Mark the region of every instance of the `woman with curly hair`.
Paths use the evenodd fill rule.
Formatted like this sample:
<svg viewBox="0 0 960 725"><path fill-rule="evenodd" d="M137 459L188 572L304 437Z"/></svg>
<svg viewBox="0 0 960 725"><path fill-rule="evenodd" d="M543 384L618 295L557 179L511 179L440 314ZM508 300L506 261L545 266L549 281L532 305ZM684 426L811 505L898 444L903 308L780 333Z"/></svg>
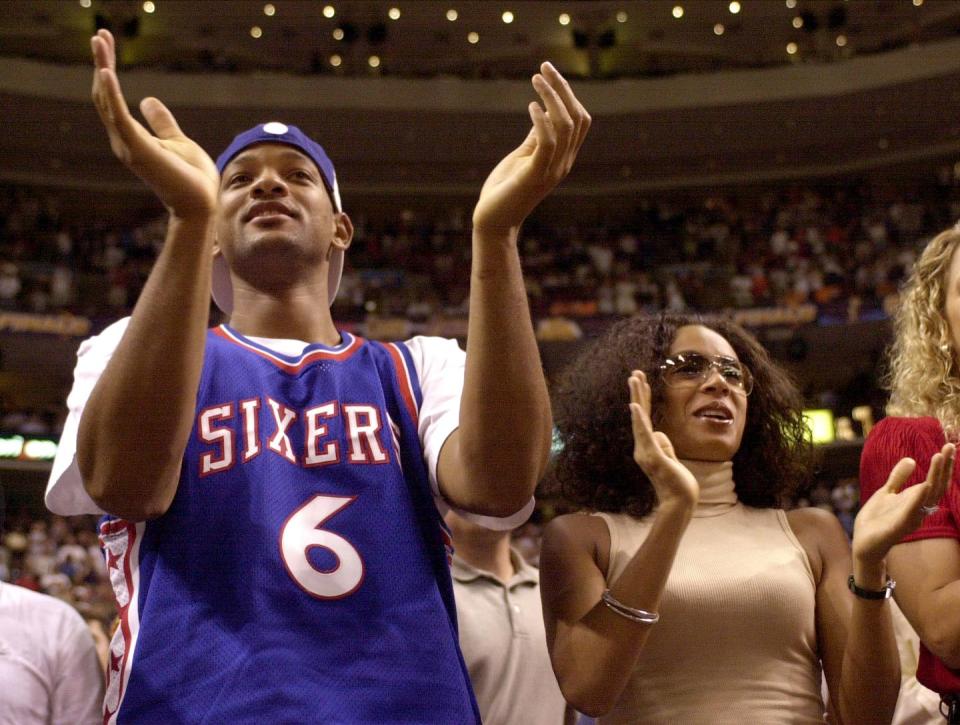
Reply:
<svg viewBox="0 0 960 725"><path fill-rule="evenodd" d="M884 383L891 393L886 418L873 428L861 456L861 496L865 501L874 493L900 458L908 456L920 462L906 482L907 487L924 480L927 462L931 454L960 439L960 368L958 364L960 334L960 224L937 235L927 245L905 284L894 322L895 335ZM920 683L942 695L942 710L951 722L960 723L960 529L960 489L953 484L942 501L934 501L922 525L891 549L888 560L891 575L898 580L897 603L921 638L917 677Z"/></svg>
<svg viewBox="0 0 960 725"><path fill-rule="evenodd" d="M563 694L575 708L613 723L719 723L824 722L826 709L820 697L821 670L827 682L832 723L890 722L899 687L898 656L885 599L894 585L885 583L884 558L889 547L920 523L919 506L943 493L952 451L934 457L928 482L902 495L896 492L912 468L906 461L894 471L882 492L859 513L852 552L837 518L819 509L782 510L782 501L810 472L800 394L755 339L734 323L667 316L619 322L569 369L557 392L556 419L563 445L553 473L565 498L590 512L558 517L546 527L541 558L541 579L548 647Z"/></svg>

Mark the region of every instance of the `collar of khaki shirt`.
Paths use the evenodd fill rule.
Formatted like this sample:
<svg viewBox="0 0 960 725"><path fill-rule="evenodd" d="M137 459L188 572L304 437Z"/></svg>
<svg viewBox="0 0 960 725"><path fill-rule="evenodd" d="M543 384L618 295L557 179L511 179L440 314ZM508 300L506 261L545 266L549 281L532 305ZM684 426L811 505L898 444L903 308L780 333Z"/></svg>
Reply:
<svg viewBox="0 0 960 725"><path fill-rule="evenodd" d="M512 563L514 568L514 574L506 584L508 590L523 584L537 584L539 580L539 570L525 561L517 549L511 547L510 551ZM454 555L451 568L453 578L460 582L468 582L480 578L491 581L499 585L504 586L502 582L491 573L482 569L475 567Z"/></svg>

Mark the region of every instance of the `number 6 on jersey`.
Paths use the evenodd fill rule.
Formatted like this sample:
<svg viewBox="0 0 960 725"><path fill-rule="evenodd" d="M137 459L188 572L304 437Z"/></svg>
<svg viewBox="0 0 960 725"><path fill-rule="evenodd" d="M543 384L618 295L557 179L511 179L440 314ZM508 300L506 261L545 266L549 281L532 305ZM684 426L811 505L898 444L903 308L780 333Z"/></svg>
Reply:
<svg viewBox="0 0 960 725"><path fill-rule="evenodd" d="M318 494L294 512L282 527L280 538L281 555L288 573L300 587L312 596L322 599L335 599L349 596L360 586L364 577L364 565L359 553L345 538L319 528L325 521L355 500L353 496L334 496ZM319 570L309 561L308 552L315 547L321 547L331 552L338 562L331 569Z"/></svg>

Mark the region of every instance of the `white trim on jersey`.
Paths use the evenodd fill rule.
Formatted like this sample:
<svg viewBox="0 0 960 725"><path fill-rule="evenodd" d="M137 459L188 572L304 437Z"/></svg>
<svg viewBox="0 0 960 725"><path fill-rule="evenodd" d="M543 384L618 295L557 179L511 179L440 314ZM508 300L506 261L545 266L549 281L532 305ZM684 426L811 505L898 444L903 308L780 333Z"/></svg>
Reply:
<svg viewBox="0 0 960 725"><path fill-rule="evenodd" d="M397 374L400 379L401 390L410 413L416 423L419 419L419 407L416 397L413 385L411 372L407 364L407 360L397 343L386 343L384 346L391 352L391 356L397 369Z"/></svg>
<svg viewBox="0 0 960 725"><path fill-rule="evenodd" d="M399 462L403 459L401 459L400 435L401 431L398 425L390 415L388 410L387 416L391 433L393 447L395 455L395 460Z"/></svg>
<svg viewBox="0 0 960 725"><path fill-rule="evenodd" d="M101 528L101 541L107 557L108 572L111 568L111 557L118 568L116 578L111 571L111 580L119 611L120 623L110 643L108 667L108 681L103 710L105 725L115 725L126 693L138 641L140 625L139 608L140 577L139 566L139 551L146 526L145 522L133 523L119 520L105 522ZM113 670L114 657L119 657L120 670ZM114 529L108 533L102 533L106 529ZM120 676L118 681L114 672Z"/></svg>
<svg viewBox="0 0 960 725"><path fill-rule="evenodd" d="M316 359L344 359L349 357L363 344L363 340L346 332L341 332L342 342L334 347L314 347L308 350L304 348L299 354L287 356L292 360L285 359L277 352L264 343L271 342L262 338L245 338L231 330L226 324L222 324L213 330L218 335L256 354L269 360L281 368L290 372L295 372ZM297 341L277 341L282 342L299 342Z"/></svg>

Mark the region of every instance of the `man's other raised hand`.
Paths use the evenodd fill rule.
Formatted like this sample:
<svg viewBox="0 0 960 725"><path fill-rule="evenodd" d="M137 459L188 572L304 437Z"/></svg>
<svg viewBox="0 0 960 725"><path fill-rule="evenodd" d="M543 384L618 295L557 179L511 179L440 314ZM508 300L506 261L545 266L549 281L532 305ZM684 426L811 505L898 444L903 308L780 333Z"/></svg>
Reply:
<svg viewBox="0 0 960 725"><path fill-rule="evenodd" d="M495 232L504 232L517 229L526 217L569 173L591 124L591 118L566 81L551 63L545 61L531 81L543 104L531 102L528 107L532 128L523 143L500 162L485 181L473 217L474 228Z"/></svg>
<svg viewBox="0 0 960 725"><path fill-rule="evenodd" d="M116 52L114 36L102 28L91 39L94 68L92 98L109 137L112 150L121 161L153 189L172 216L182 219L196 219L209 216L215 209L219 184L219 175L211 158L201 147L184 135L169 109L156 98L147 97L140 104L140 109L153 134L132 116L122 93L116 71Z"/></svg>

